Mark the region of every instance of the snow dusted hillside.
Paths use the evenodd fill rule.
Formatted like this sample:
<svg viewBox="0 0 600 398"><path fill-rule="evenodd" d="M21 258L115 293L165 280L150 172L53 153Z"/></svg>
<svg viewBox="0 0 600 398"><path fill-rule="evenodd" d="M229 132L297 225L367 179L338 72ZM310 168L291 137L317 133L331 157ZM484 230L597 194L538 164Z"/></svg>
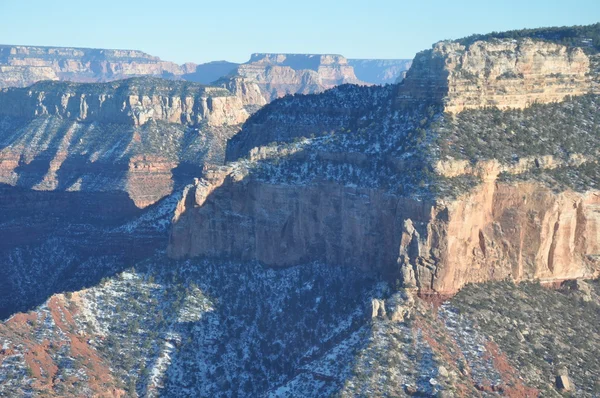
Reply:
<svg viewBox="0 0 600 398"><path fill-rule="evenodd" d="M0 395L7 396L141 396L189 397L208 396L304 397L309 396L498 396L557 396L552 379L561 366L570 369L579 396L589 396L595 389L580 372L592 373L600 369L594 358L600 351L597 311L600 305L597 282L582 297L580 289L553 291L534 285L487 284L483 300L481 287L469 287L447 303L419 298L408 289L395 292L372 276L335 267L312 264L277 271L254 264L206 261L167 261L160 255L81 291L56 295L31 313L15 315L0 326ZM540 295L584 322L575 328L588 330L588 348L566 356L544 344L564 344L570 332L563 325L544 322L543 310L535 301ZM587 307L580 307L582 298L588 301ZM502 306L507 299L515 308ZM538 357L545 350L548 360Z"/></svg>
<svg viewBox="0 0 600 398"><path fill-rule="evenodd" d="M400 396L471 397L525 397L598 396L600 392L600 284L581 280L600 274L600 205L598 164L600 128L598 95L565 96L563 91L522 109L470 108L459 113L444 113L445 96L423 97L423 83L438 95L447 89L444 58L425 58L417 74L400 85L372 87L342 85L318 95L287 95L254 113L241 128L224 122L220 129L200 122L177 124L143 118L115 127L92 114L72 120L68 108L31 120L6 115L0 122L3 131L0 172L8 186L0 186L0 318L0 396L215 397L393 397ZM496 80L522 88L521 76L511 74ZM152 97L153 113L172 101ZM459 70L461 79L479 89L476 78ZM145 78L143 89L152 92L157 81ZM162 182L164 190L150 195ZM87 181L93 189L79 189ZM577 71L586 82L587 71Z"/></svg>

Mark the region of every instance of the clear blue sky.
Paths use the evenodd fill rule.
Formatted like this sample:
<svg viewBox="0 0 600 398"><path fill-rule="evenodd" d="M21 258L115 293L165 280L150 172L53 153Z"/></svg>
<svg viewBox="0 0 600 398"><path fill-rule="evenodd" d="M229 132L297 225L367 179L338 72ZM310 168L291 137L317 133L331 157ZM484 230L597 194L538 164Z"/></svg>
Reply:
<svg viewBox="0 0 600 398"><path fill-rule="evenodd" d="M416 52L429 47L435 41L494 31L545 26L588 24L600 21L600 0L400 0L282 0L276 1L254 0L163 0L159 1L115 0L88 1L80 0L0 0L0 43L107 48L138 49L174 62L204 62L215 60L246 61L252 52L335 53L351 58L412 58Z"/></svg>

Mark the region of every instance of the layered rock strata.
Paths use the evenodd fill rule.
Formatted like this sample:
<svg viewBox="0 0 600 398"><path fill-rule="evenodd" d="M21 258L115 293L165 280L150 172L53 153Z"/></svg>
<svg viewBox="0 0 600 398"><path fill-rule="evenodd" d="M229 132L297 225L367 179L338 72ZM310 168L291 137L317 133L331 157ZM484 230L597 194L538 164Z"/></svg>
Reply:
<svg viewBox="0 0 600 398"><path fill-rule="evenodd" d="M88 122L119 123L140 126L151 120L191 125L198 124L204 121L213 126L230 124L234 125L243 123L248 116L241 99L222 88L197 85L192 83L174 82L158 79L144 78L133 79L95 85L68 83L39 83L29 88L18 89L12 88L0 92L0 114L20 118L28 118L48 115Z"/></svg>
<svg viewBox="0 0 600 398"><path fill-rule="evenodd" d="M581 48L564 46L557 44L523 39L521 40L494 40L486 42L480 41L467 46L454 42L440 42L434 45L433 49L420 52L415 58L412 67L408 72L399 96L399 104L406 104L425 100L443 102L446 111L456 113L466 109L474 109L488 106L502 109L511 108L524 108L534 103L545 103L561 101L567 96L576 96L592 92L592 79L590 75L590 59Z"/></svg>
<svg viewBox="0 0 600 398"><path fill-rule="evenodd" d="M392 94L396 98L388 110L384 87L372 92L337 89L305 101L295 98L277 101L252 118L238 136L230 142L227 159L247 158L207 174L181 204L171 232L169 255L179 258L190 256L226 257L253 260L276 268L315 261L356 267L384 274L391 281L417 287L424 293L452 294L468 283L510 279L543 281L596 277L600 272L600 193L593 185L577 192L570 188L555 189L527 175L535 171L585 167L592 171L597 165L592 149L587 155L538 153L511 163L483 157L479 161L439 159L444 139L460 139L441 128L434 130L428 121L441 118L428 103L444 103L446 112L496 105L501 108L523 108L534 102L558 102L568 95L588 94L593 76L589 76L589 59L580 49L529 40L476 43L467 49L455 43L439 43L434 50L418 55L406 81ZM294 109L316 108L304 135L293 128L304 119L285 109L298 102ZM471 181L457 197L428 186L429 184L451 184L464 177ZM379 182L365 181L366 174L390 179L415 174L416 180L397 178L403 189L393 190ZM502 145L522 147L531 137L514 137ZM573 133L587 141L589 122ZM338 107L327 105L330 99L344 104L345 112L335 113ZM294 169L275 166L290 155L297 159L286 163ZM298 142L298 137L316 134L322 138L307 139L307 146ZM272 140L289 143L273 148L265 145ZM499 177L501 173L521 176L519 181ZM467 85L466 70L479 80ZM365 107L359 98L371 101L372 106ZM453 142L454 147L464 147L466 143Z"/></svg>
<svg viewBox="0 0 600 398"><path fill-rule="evenodd" d="M353 67L349 65L347 59L339 55L276 54L257 54L252 55L248 62L237 67L233 74L238 75L258 85L267 101L271 101L284 95L298 93L302 94L317 93L341 84L351 83L356 84L361 83L354 73Z"/></svg>
<svg viewBox="0 0 600 398"><path fill-rule="evenodd" d="M0 47L0 87L6 87L15 86L20 87L27 86L41 80L67 80L81 82L100 82L121 79L129 77L150 75L159 76L178 76L195 71L197 65L189 64L180 66L171 62L162 61L157 57L136 50L121 50L28 46L11 46L5 45Z"/></svg>
<svg viewBox="0 0 600 398"><path fill-rule="evenodd" d="M510 278L516 281L537 279L558 280L597 276L600 271L600 192L553 192L538 182L504 183L496 181L499 169L494 162L479 167L485 182L456 200L424 201L390 194L385 191L325 183L306 186L278 185L241 177L227 167L208 174L181 204L171 234L169 253L172 257L201 256L234 258L249 261L255 260L269 266L282 267L314 261L350 266L383 273L393 281L397 278L407 286L418 286L423 292L452 293L469 283Z"/></svg>
<svg viewBox="0 0 600 398"><path fill-rule="evenodd" d="M200 172L203 162L222 163L225 141L239 130L239 126L249 116L241 99L222 88L207 87L196 84L149 78L136 78L128 80L101 84L51 83L39 83L29 88L11 88L0 92L0 182L40 190L93 191L126 191L138 207L146 207L172 192L177 183L185 183Z"/></svg>
<svg viewBox="0 0 600 398"><path fill-rule="evenodd" d="M94 49L82 48L0 45L0 87L25 87L40 81L50 80L92 83L112 81L134 77L149 76L211 84L218 82L240 96L243 102L252 111L272 100L286 94L319 92L340 84L361 82L354 73L353 65L357 65L369 83L392 82L401 71L407 69L406 60L355 60L351 62L339 55L283 54L253 54L247 63L239 64L223 61L216 61L198 65L191 63L178 65L140 51L132 50Z"/></svg>

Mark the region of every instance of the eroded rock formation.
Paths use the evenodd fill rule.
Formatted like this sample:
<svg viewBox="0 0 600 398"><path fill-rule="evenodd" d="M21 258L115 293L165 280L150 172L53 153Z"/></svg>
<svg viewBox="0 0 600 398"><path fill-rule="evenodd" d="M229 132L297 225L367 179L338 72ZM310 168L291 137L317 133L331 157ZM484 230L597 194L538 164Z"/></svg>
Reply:
<svg viewBox="0 0 600 398"><path fill-rule="evenodd" d="M534 102L553 102L590 92L589 58L581 49L528 40L477 42L468 48L455 43L441 43L418 56L405 82L391 96L397 98L387 107L385 90L334 90L312 99L291 99L275 102L251 119L229 146L227 160L245 159L207 174L188 195L171 231L169 254L174 257L201 256L234 258L279 267L318 261L380 272L390 280L425 291L451 295L467 283L508 279L549 281L598 276L600 271L600 192L591 185L579 191L566 187L557 189L526 174L535 171L576 169L584 164L590 171L597 168L595 151L565 156L546 152L507 161L480 156L476 163L459 152L451 155L438 147L445 140L453 140L452 146L463 148L462 136L450 134L452 119L441 129L428 128L428 118L440 118L428 104L443 102L443 110L453 112L492 105L502 108L523 108ZM470 181L457 196L436 188L468 177ZM502 145L522 148L531 139L525 131ZM305 127L302 118L286 110L294 103L296 112L306 106L310 121ZM345 106L342 113L327 102L330 98ZM318 137L299 144L298 138L317 133ZM591 134L584 125L579 133L584 141ZM499 178L501 174L522 176L517 180ZM387 180L403 186L399 190L383 182ZM271 141L287 142L279 146L266 146ZM282 160L292 157L284 166L277 166ZM401 178L414 173L417 180ZM377 181L364 178L373 175Z"/></svg>
<svg viewBox="0 0 600 398"><path fill-rule="evenodd" d="M192 197L185 199L189 211L173 226L169 251L172 257L199 256L235 258L247 261L255 260L270 266L280 267L315 261L344 265L379 271L391 278L400 278L405 286L418 286L421 290L450 294L468 283L510 278L516 281L536 279L559 280L597 276L600 270L600 192L579 193L565 192L557 195L539 183L525 182L516 184L496 182L498 168L487 167L484 183L462 197L453 200L430 202L387 194L380 190L353 188L335 184L321 184L308 186L278 185L243 179L228 170L220 170L199 182Z"/></svg>
<svg viewBox="0 0 600 398"><path fill-rule="evenodd" d="M146 207L172 192L177 180L192 179L201 169L203 162L223 162L225 141L239 130L239 126L249 115L240 98L221 88L150 78L135 78L129 80L100 84L83 84L56 82L39 83L29 88L10 88L0 93L0 114L2 136L0 150L0 182L40 190L95 191L126 191L138 207Z"/></svg>
<svg viewBox="0 0 600 398"><path fill-rule="evenodd" d="M81 82L100 82L121 79L129 77L150 75L167 77L172 76L178 76L195 71L197 65L191 64L180 66L171 62L162 61L157 57L139 51L131 50L92 49L59 47L21 46L11 46L5 45L0 47L0 87L20 87L27 86L41 80L65 80Z"/></svg>
<svg viewBox="0 0 600 398"><path fill-rule="evenodd" d="M20 118L28 118L48 115L88 122L123 123L139 126L151 120L190 125L195 125L204 121L213 126L242 124L248 116L241 99L222 88L204 86L182 82L170 82L165 80L149 78L135 78L133 79L95 85L68 83L39 83L29 88L18 89L14 88L4 90L0 95L0 114Z"/></svg>
<svg viewBox="0 0 600 398"><path fill-rule="evenodd" d="M592 80L590 76L590 59L581 48L574 47L570 48L559 44L524 39L520 40L507 40L479 41L467 47L456 42L439 42L430 49L417 54L404 82L399 99L399 103L410 103L424 100L433 101L443 101L446 111L455 113L463 110L492 106L502 109L511 108L523 108L534 103L546 103L560 101L569 95L573 96L585 94L592 90Z"/></svg>
<svg viewBox="0 0 600 398"><path fill-rule="evenodd" d="M362 82L355 76L353 67L348 64L348 60L342 56L338 55L277 54L253 54L249 62L239 65L233 74L241 76L251 82L257 83L267 101L270 101L288 94L298 93L302 94L317 93L341 84L350 83L356 84Z"/></svg>

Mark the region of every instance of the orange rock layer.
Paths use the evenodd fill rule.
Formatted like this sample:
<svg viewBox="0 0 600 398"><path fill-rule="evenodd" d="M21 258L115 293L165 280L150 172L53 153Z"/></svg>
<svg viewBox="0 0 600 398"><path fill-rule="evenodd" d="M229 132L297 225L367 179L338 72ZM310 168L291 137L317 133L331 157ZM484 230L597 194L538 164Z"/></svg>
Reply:
<svg viewBox="0 0 600 398"><path fill-rule="evenodd" d="M355 188L329 183L301 186L267 184L250 178L241 179L226 169L208 175L183 200L174 221L168 252L174 258L193 256L224 257L245 261L255 260L269 266L282 267L315 261L356 267L381 272L393 282L399 280L406 286L416 285L424 292L452 294L468 283L508 279L517 281L537 279L548 280L598 276L600 266L600 192L579 193L568 191L557 194L537 182L505 183L496 181L496 174L489 175L479 187L455 200L430 202L395 196L375 189Z"/></svg>

